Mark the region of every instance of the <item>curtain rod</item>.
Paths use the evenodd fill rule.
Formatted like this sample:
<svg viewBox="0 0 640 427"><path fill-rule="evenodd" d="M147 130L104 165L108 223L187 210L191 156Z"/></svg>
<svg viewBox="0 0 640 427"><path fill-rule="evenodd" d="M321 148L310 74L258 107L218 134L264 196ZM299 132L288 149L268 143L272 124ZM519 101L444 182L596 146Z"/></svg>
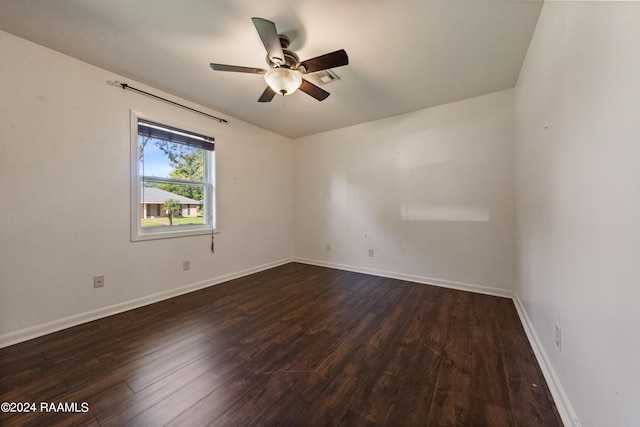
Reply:
<svg viewBox="0 0 640 427"><path fill-rule="evenodd" d="M208 117L216 120L222 123L229 124L228 120L211 115L202 111L197 110L188 106L175 102L170 100L128 85L128 84L117 81L113 81L109 80L107 83L112 86L120 86L124 90L131 90L138 93L146 95L158 100L180 107L188 110Z"/></svg>

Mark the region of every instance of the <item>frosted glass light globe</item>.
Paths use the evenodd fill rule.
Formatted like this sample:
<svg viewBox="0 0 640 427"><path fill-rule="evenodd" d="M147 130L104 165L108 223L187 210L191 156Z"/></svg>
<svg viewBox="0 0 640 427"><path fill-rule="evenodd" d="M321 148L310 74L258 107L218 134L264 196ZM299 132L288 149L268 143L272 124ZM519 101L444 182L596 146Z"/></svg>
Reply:
<svg viewBox="0 0 640 427"><path fill-rule="evenodd" d="M289 95L295 92L299 88L302 83L302 79L298 72L287 68L276 68L268 71L265 75L265 80L271 89L280 94L285 95Z"/></svg>

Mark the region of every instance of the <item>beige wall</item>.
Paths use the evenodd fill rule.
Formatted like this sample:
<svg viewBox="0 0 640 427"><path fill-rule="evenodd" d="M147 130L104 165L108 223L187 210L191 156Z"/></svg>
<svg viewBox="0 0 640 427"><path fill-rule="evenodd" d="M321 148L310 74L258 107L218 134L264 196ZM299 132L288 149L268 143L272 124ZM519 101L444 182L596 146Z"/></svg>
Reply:
<svg viewBox="0 0 640 427"><path fill-rule="evenodd" d="M293 189L292 184L293 141L230 117L227 125L162 102L108 85L108 81L118 80L217 116L226 116L105 70L98 68L0 31L0 94L0 193L2 200L12 200L10 205L1 205L0 240L0 345L90 319L98 313L104 315L193 285L197 286L292 258ZM215 237L216 253L210 251L212 235L130 242L130 110L189 125L195 129L201 129L216 137L217 222L220 233ZM105 275L105 288L93 289L93 276ZM71 206L92 207L82 214L69 215ZM181 267L184 260L191 260L191 269L185 273ZM48 215L41 215L41 206L46 206Z"/></svg>
<svg viewBox="0 0 640 427"><path fill-rule="evenodd" d="M640 265L640 96L640 2L545 1L516 89L516 130L518 293L559 386L565 392L558 401L571 411L568 417L575 426L590 427L611 426L640 427ZM556 346L555 325L562 328L562 347Z"/></svg>
<svg viewBox="0 0 640 427"><path fill-rule="evenodd" d="M513 90L506 90L475 98L298 139L295 144L295 257L317 262L436 283L474 289L491 289L508 294L513 289L514 267L513 238L514 210L513 175L513 143L514 135Z"/></svg>

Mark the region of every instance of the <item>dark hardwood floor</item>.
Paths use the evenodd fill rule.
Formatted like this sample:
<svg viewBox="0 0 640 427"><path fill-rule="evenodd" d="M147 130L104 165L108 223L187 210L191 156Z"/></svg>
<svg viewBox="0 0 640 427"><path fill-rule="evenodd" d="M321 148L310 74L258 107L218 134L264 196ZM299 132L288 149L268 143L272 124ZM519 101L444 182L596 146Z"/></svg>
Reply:
<svg viewBox="0 0 640 427"><path fill-rule="evenodd" d="M0 413L0 425L164 426L282 426L557 426L562 424L511 300L320 267L292 263L189 294L0 349L0 402L34 402L37 406L35 413ZM74 412L42 412L41 402L78 404Z"/></svg>

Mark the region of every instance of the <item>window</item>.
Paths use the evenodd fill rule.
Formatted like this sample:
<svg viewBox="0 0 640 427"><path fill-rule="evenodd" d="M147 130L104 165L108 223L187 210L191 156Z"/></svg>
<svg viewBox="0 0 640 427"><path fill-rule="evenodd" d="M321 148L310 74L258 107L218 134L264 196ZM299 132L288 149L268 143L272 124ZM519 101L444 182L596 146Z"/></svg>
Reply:
<svg viewBox="0 0 640 427"><path fill-rule="evenodd" d="M215 228L214 168L215 164L214 138L187 129L183 126L170 125L163 121L151 120L132 111L131 118L131 241L186 236L211 233Z"/></svg>

